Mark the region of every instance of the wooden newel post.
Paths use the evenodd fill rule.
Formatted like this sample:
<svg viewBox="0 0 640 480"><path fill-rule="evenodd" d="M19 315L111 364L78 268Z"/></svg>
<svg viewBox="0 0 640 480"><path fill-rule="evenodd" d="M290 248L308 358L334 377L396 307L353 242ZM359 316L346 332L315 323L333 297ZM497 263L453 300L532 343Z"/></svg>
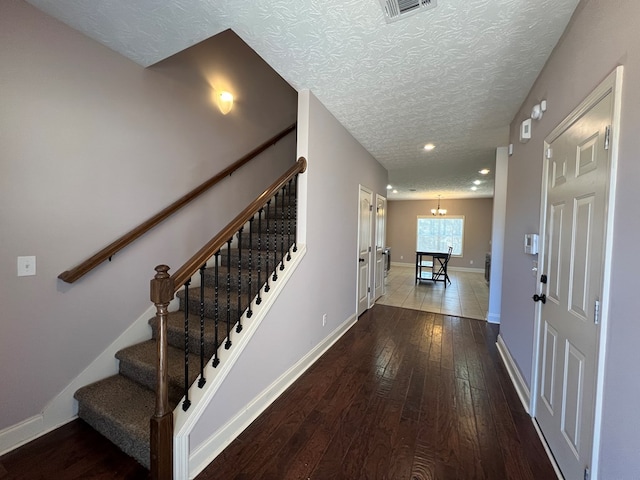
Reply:
<svg viewBox="0 0 640 480"><path fill-rule="evenodd" d="M154 415L150 421L150 456L151 478L155 480L171 480L173 476L173 413L169 408L168 392L167 321L169 303L174 298L174 284L168 273L169 267L165 265L160 265L155 268L157 273L150 283L150 297L157 310L157 358L156 403Z"/></svg>

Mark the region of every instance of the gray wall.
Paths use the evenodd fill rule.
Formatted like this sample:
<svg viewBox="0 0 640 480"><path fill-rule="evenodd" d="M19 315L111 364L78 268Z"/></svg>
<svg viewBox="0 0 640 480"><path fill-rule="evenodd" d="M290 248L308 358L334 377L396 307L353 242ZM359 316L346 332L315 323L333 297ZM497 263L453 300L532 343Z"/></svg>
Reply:
<svg viewBox="0 0 640 480"><path fill-rule="evenodd" d="M193 73L198 61L173 59L152 69L145 69L18 0L0 1L0 295L0 430L40 413L44 407L123 331L149 307L149 282L157 264L166 263L175 270L296 159L294 134L173 219L157 228L71 287L56 279L58 274L80 262L296 120L297 93L243 43L227 34L215 58L221 75L236 95L235 109L224 117L210 101L211 87L207 77ZM16 277L16 256L37 255L37 276ZM190 75L175 76L175 67Z"/></svg>
<svg viewBox="0 0 640 480"><path fill-rule="evenodd" d="M238 361L191 434L190 443L192 451L312 349L333 331L356 313L357 232L359 183L385 196L387 172L347 131L326 109L312 93L303 90L300 94L299 134L304 136L308 135L308 150L301 145L298 152L309 160L306 178L306 199L307 209L306 238L307 252L304 258ZM327 325L322 327L322 315L327 313Z"/></svg>
<svg viewBox="0 0 640 480"><path fill-rule="evenodd" d="M620 135L611 285L606 361L599 479L637 479L640 469L640 416L636 405L640 394L638 342L640 338L640 296L635 288L637 275L640 270L640 257L634 253L640 233L640 216L638 212L638 184L640 180L640 59L640 29L636 26L640 16L640 3L635 0L589 0L580 3L567 29L511 125L511 141L515 146L514 156L509 160L508 191L501 325L501 334L526 381L531 382L534 327L534 305L530 298L536 287L535 279L531 274L531 256L522 253L523 234L538 231L543 149L544 138L618 65L624 65L623 103ZM542 99L548 100L548 110L541 122L534 122L532 139L525 145L518 143L519 123L528 116L533 105Z"/></svg>
<svg viewBox="0 0 640 480"><path fill-rule="evenodd" d="M452 267L476 268L484 269L485 259L485 254L491 251L491 244L492 213L493 199L447 199L441 200L441 207L447 209L447 215L465 215L463 257L451 257L450 263ZM387 244L391 249L391 262L410 263L415 263L417 215L431 215L430 210L437 205L437 200L397 200L388 202Z"/></svg>

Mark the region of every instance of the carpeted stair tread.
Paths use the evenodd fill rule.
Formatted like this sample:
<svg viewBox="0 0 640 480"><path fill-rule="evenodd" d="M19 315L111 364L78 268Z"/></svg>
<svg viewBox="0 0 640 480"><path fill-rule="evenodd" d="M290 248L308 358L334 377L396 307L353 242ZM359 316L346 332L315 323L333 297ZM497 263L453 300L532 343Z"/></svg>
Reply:
<svg viewBox="0 0 640 480"><path fill-rule="evenodd" d="M156 363L157 345L155 340L149 340L118 351L115 356L120 362L120 373L132 380L152 390L156 389ZM168 366L169 399L171 404L176 405L184 394L184 350L170 345L167 350ZM198 377L200 361L199 355L189 353L189 385Z"/></svg>
<svg viewBox="0 0 640 480"><path fill-rule="evenodd" d="M219 286L218 297L218 312L220 321L226 320L227 302L231 313L231 320L234 324L239 317L238 308L238 302L237 283L236 283L232 281L228 304L227 299L226 280L224 286ZM215 319L215 289L210 287L204 287L204 316L210 319ZM200 287L194 287L189 289L189 314L199 314L200 308ZM182 289L175 294L180 300L180 310L184 310L185 306L184 296L185 297L184 289ZM248 303L246 295L241 295L240 300L240 313L244 312ZM232 287L235 283L235 289Z"/></svg>
<svg viewBox="0 0 640 480"><path fill-rule="evenodd" d="M270 249L268 253L264 250L265 246L263 245L259 255L258 253L257 246L254 242L251 258L251 263L253 268L257 268L259 262L263 271L264 271L268 262L270 269L273 265L273 244L270 244ZM232 248L230 254L230 259L232 270L237 268L239 261L238 248ZM248 248L243 245L241 264L243 269L248 268L249 261ZM227 266L227 252L225 248L221 253L219 263L219 268ZM277 261L281 260L280 248L279 246L276 255ZM288 250L285 244L285 258ZM214 270L214 267L209 267L205 270Z"/></svg>
<svg viewBox="0 0 640 480"><path fill-rule="evenodd" d="M226 282L228 269L226 265L218 267L218 278L219 294L223 288L226 296ZM204 278L203 282L205 287L214 288L215 286L215 268L207 268L204 272ZM248 267L246 266L241 269L241 292L248 293L249 281ZM231 277L231 286L233 291L237 292L238 288L238 267L237 264L231 267L230 271ZM257 266L254 259L252 263L251 282L252 294L257 293L258 277L258 271L253 269ZM265 272L261 271L260 280L264 285L265 279Z"/></svg>
<svg viewBox="0 0 640 480"><path fill-rule="evenodd" d="M115 375L81 388L73 395L79 401L79 410L78 415L95 429L129 455L133 457L145 467L149 469L149 423L155 409L155 393L131 380L121 375Z"/></svg>
<svg viewBox="0 0 640 480"><path fill-rule="evenodd" d="M170 312L167 318L167 338L168 344L174 347L184 349L184 311ZM189 350L198 356L200 352L200 320L199 315L194 314L190 314L188 319L189 331ZM209 318L205 318L204 325L205 351L205 359L212 357L214 352L215 326L214 320ZM149 321L152 331L152 338L157 338L157 317L152 317ZM226 324L219 324L219 343L222 344L226 337Z"/></svg>

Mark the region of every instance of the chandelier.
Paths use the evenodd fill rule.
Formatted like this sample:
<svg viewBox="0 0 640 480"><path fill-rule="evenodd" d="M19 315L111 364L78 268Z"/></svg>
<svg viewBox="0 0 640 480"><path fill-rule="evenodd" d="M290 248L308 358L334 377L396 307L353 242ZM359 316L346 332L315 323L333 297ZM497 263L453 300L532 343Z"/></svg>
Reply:
<svg viewBox="0 0 640 480"><path fill-rule="evenodd" d="M432 215L436 216L437 215L443 216L446 215L447 211L448 210L440 208L440 195L438 195L438 201L437 208L435 208L431 209L431 211Z"/></svg>

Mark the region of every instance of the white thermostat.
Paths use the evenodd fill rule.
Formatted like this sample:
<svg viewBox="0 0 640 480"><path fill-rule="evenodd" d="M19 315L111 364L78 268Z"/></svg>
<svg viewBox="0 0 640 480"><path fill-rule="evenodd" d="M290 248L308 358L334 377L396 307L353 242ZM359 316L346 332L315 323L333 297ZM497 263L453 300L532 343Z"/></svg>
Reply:
<svg viewBox="0 0 640 480"><path fill-rule="evenodd" d="M531 132L532 122L531 118L528 118L521 123L520 130L520 135L519 139L521 143L526 143L530 138L531 140Z"/></svg>
<svg viewBox="0 0 640 480"><path fill-rule="evenodd" d="M527 254L531 254L533 255L538 254L538 234L525 234L524 239L524 252Z"/></svg>

